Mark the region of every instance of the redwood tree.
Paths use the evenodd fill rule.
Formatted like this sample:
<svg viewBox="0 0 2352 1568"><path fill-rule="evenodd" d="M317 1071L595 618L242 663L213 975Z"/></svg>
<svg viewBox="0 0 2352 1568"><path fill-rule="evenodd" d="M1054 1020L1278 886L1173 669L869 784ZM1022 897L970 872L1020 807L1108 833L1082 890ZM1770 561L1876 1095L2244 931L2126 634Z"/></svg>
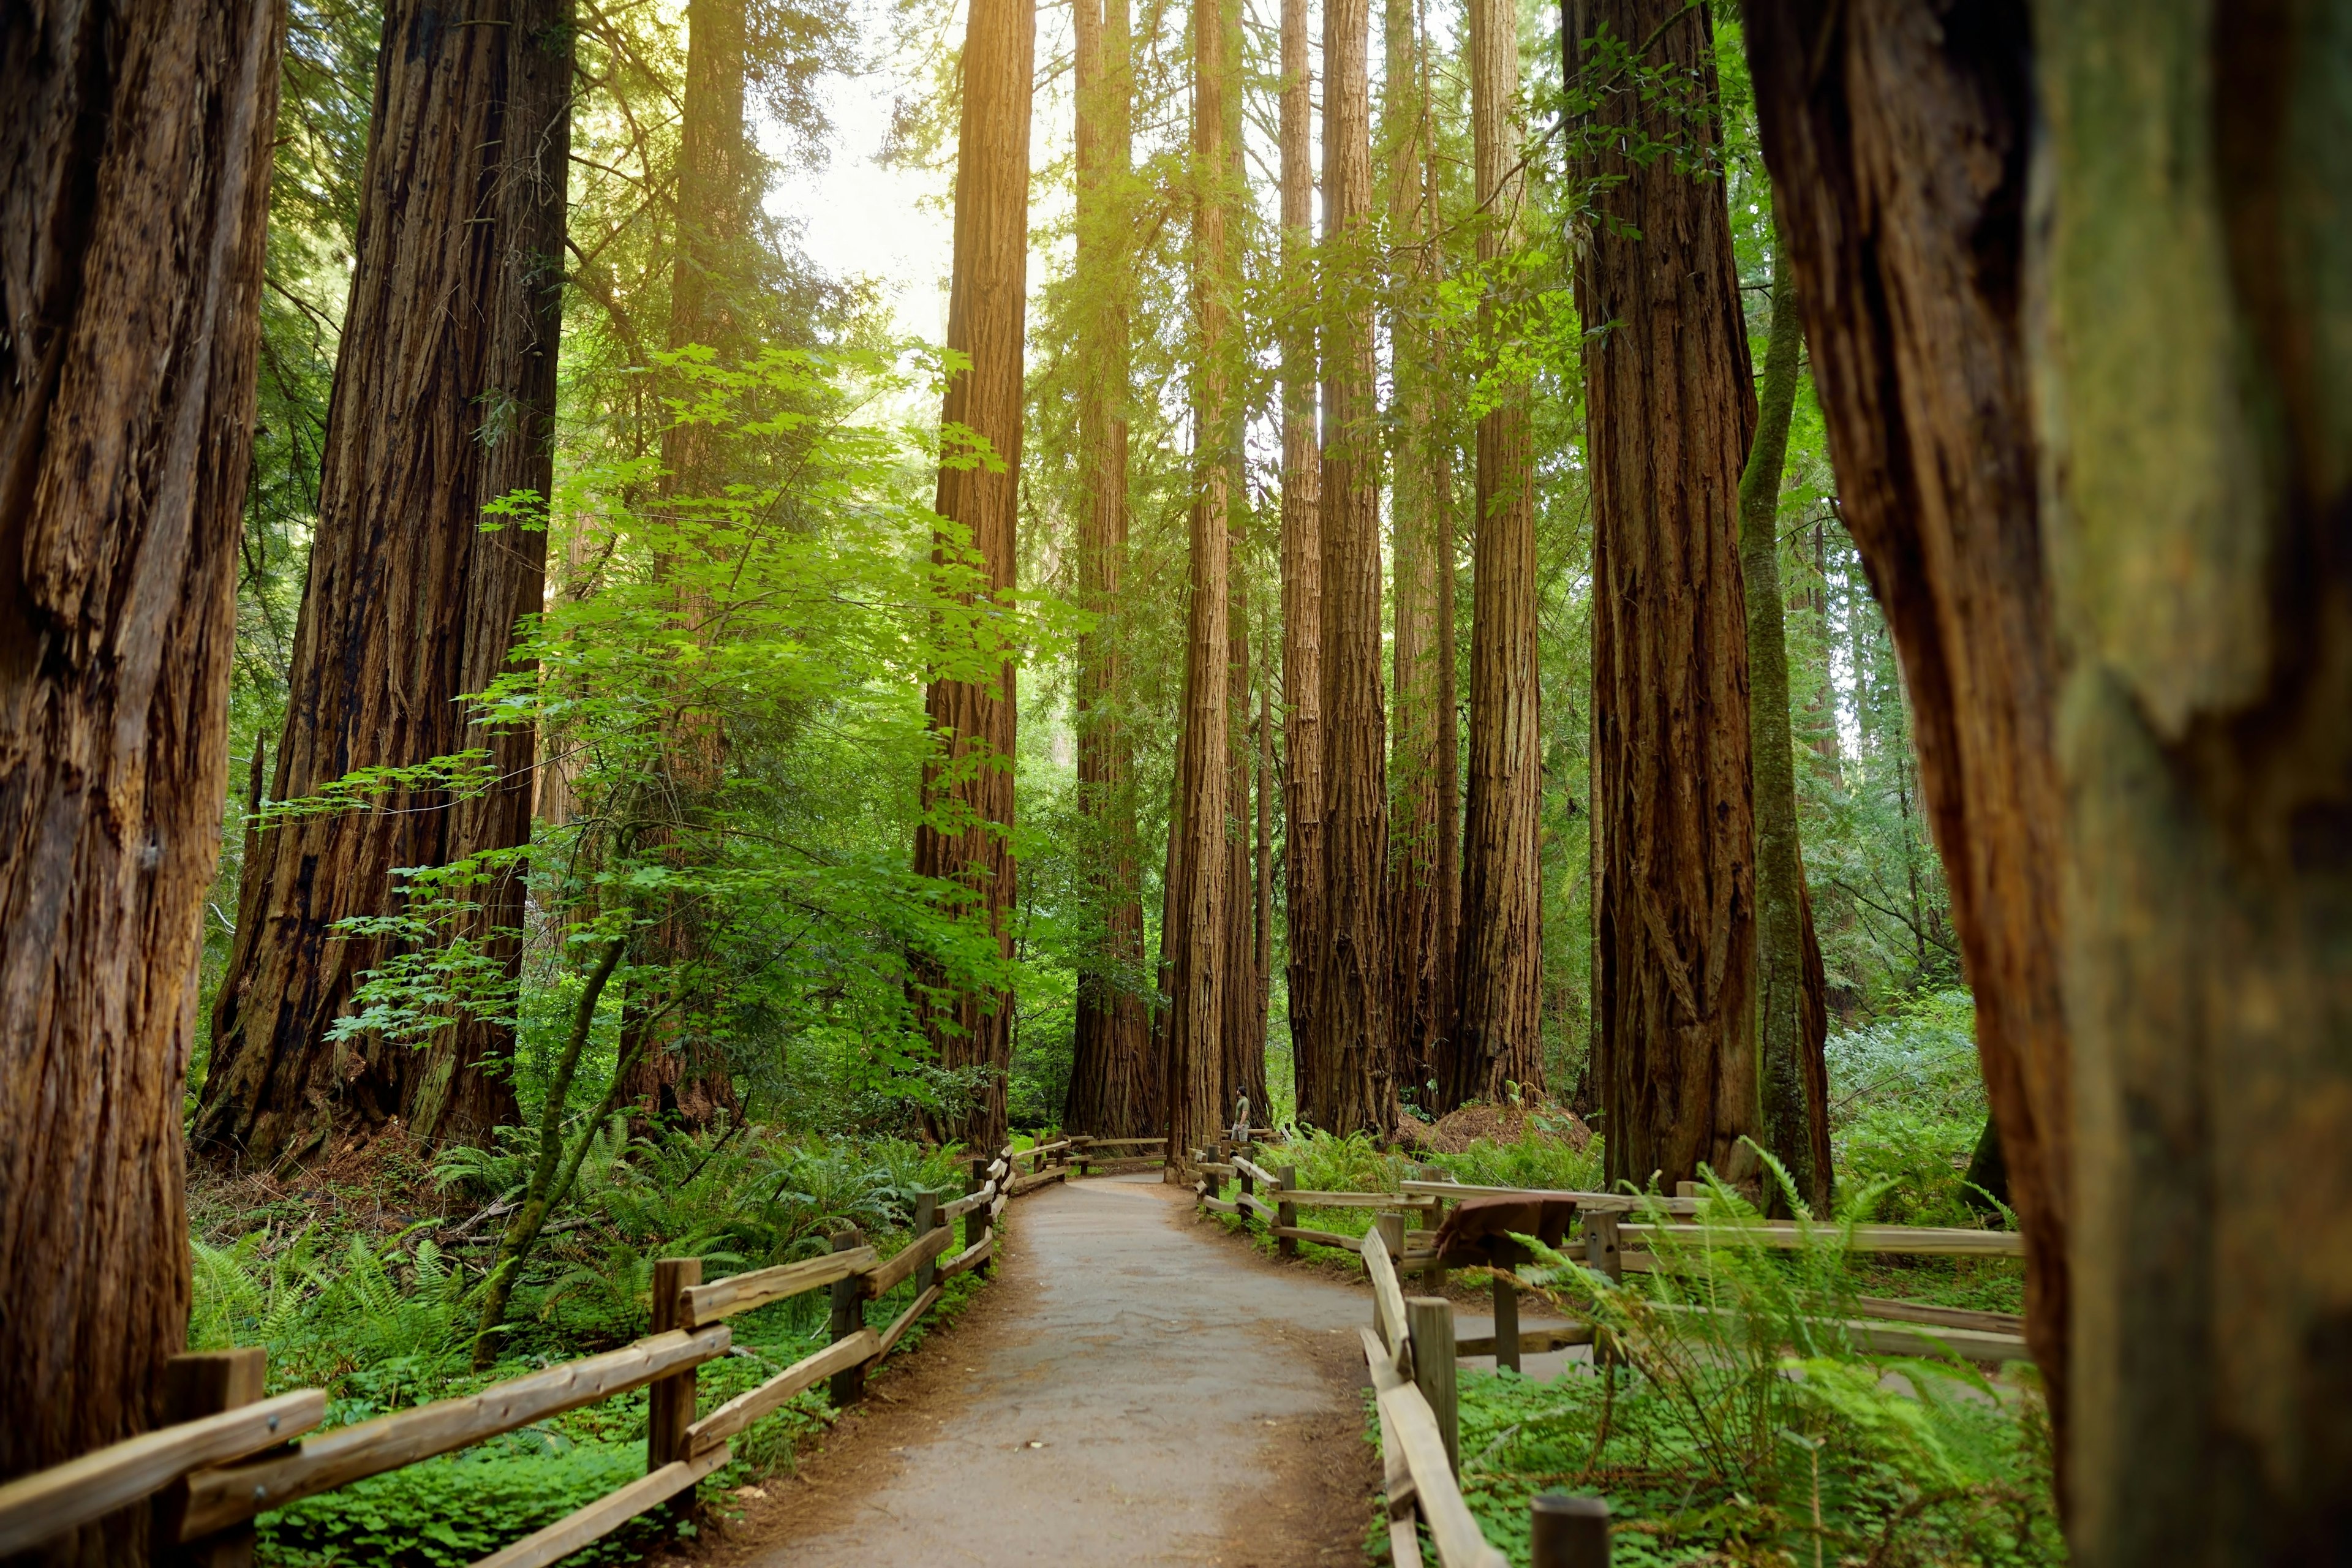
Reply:
<svg viewBox="0 0 2352 1568"><path fill-rule="evenodd" d="M1592 121L1578 131L1579 169L1598 210L1575 277L1578 310L1589 329L1584 361L1594 533L1595 1055L1611 1181L1691 1180L1703 1163L1727 1180L1748 1181L1759 1167L1742 1140L1761 1134L1754 1032L1753 857L1744 603L1738 560L1738 484L1756 412L1723 184L1704 173L1717 144L1708 107L1715 98L1713 42L1707 11L1672 0L1591 0L1576 37ZM1677 143L1674 157L1633 157L1643 142Z"/></svg>
<svg viewBox="0 0 2352 1568"><path fill-rule="evenodd" d="M549 493L570 121L572 33L570 0L484 0L482 26L449 26L438 6L402 0L388 5L353 264L320 475L318 517L272 786L274 800L302 798L359 769L411 766L470 750L488 753L490 782L478 789L393 786L366 808L286 817L259 830L246 860L235 942L214 1007L212 1061L193 1136L222 1155L269 1162L315 1147L337 1123L365 1129L400 1117L424 1138L478 1139L514 1113L513 1089L491 1065L510 1052L511 1029L491 1017L468 1017L422 1050L370 1037L331 1046L324 1037L386 944L337 934L337 922L404 908L394 868L449 867L529 843L535 744L529 728L488 728L462 701L510 668L518 618L541 605L544 533L520 528L484 531L483 506L517 490ZM522 914L521 878L509 862L462 893L476 908L455 921L512 970Z"/></svg>
<svg viewBox="0 0 2352 1568"><path fill-rule="evenodd" d="M938 513L967 530L993 594L1010 596L1014 573L1023 417L1030 131L1035 25L1034 0L974 0L964 45L947 346L970 361L948 384L941 420L973 431L992 447L993 463L942 462L935 503ZM923 777L925 818L916 830L915 871L961 885L995 936L1000 955L1010 960L1015 871L1012 852L1016 708L1015 667L1009 658L989 681L936 679L927 687L926 711L940 749ZM949 986L930 964L919 964L919 1010L942 1067L980 1069L975 1102L937 1129L976 1147L994 1147L1003 1138L1012 998L977 986Z"/></svg>
<svg viewBox="0 0 2352 1568"><path fill-rule="evenodd" d="M1477 427L1467 811L1464 837L1459 1006L1445 1103L1502 1100L1510 1083L1538 1090L1545 1082L1539 1028L1541 983L1539 817L1542 789L1531 388L1519 384L1488 389L1489 407ZM1472 110L1480 259L1492 266L1513 254L1521 187L1518 129L1513 113L1518 81L1517 11L1512 0L1469 0ZM1481 314L1487 333L1498 330L1491 304Z"/></svg>
<svg viewBox="0 0 2352 1568"><path fill-rule="evenodd" d="M2028 132L2033 119L2026 15L2021 3L1977 8L1954 25L1928 0L1781 1L1750 7L1747 37L1780 227L1794 267L1845 521L1864 557L1902 659L1927 811L1948 871L1953 920L1977 1001L1978 1049L2027 1250L2026 1331L2063 1434L2070 1401L2067 1355L2070 1064L2059 974L2058 826L2063 806L2051 734L2056 650L2049 616L2021 310Z"/></svg>
<svg viewBox="0 0 2352 1568"><path fill-rule="evenodd" d="M1368 67L1370 0L1328 0L1325 7L1324 255L1320 274L1325 412L1320 529L1323 763L1323 963L1301 1075L1301 1119L1337 1133L1390 1130L1396 1116L1384 896L1388 831L1379 490L1380 462L1372 311L1374 274Z"/></svg>
<svg viewBox="0 0 2352 1568"><path fill-rule="evenodd" d="M1442 385L1435 313L1437 227L1426 55L1414 0L1384 0L1383 25L1386 61L1381 132L1387 161L1389 221L1392 245L1391 334L1397 416L1392 424L1393 730L1390 772L1396 817L1391 846L1388 889L1392 1018L1399 1092L1413 1091L1424 1106L1453 1027L1457 807L1450 605L1445 604L1453 544L1451 449L1438 418L1437 392Z"/></svg>
<svg viewBox="0 0 2352 1568"><path fill-rule="evenodd" d="M1318 997L1328 956L1323 879L1323 760L1321 632L1321 477L1318 417L1317 340L1310 291L1286 297L1280 329L1281 431L1281 584L1283 627L1284 841L1287 1005L1297 1105L1304 1109L1319 1075L1316 1069ZM1283 0L1281 16L1280 186L1282 275L1297 291L1310 275L1314 185L1311 154L1311 86L1306 0Z"/></svg>
<svg viewBox="0 0 2352 1568"><path fill-rule="evenodd" d="M1140 1136L1150 1131L1160 1096L1141 985L1143 931L1130 741L1125 727L1126 675L1118 620L1128 544L1129 248L1125 229L1131 154L1132 87L1129 0L1076 0L1077 276L1081 286L1079 447L1081 510L1077 561L1080 605L1098 619L1080 641L1076 686L1079 808L1086 825L1089 893L1103 921L1104 942L1079 974L1072 1073L1064 1120L1069 1130L1102 1136Z"/></svg>
<svg viewBox="0 0 2352 1568"><path fill-rule="evenodd" d="M1229 693L1230 689L1229 518L1231 467L1228 445L1232 296L1226 188L1228 162L1225 95L1234 88L1224 0L1196 0L1193 6L1192 199L1192 288L1197 331L1192 395L1193 460L1184 701L1179 752L1170 919L1161 941L1172 971L1166 1064L1169 1170L1172 1179L1189 1151L1207 1141L1230 1114L1223 1092L1228 941Z"/></svg>
<svg viewBox="0 0 2352 1568"><path fill-rule="evenodd" d="M701 346L732 361L743 346L729 284L740 272L752 194L753 158L744 120L746 67L745 0L690 0L687 12L688 44L677 180L667 349ZM623 1056L635 1058L620 1102L694 1128L740 1112L726 1052L716 1037L723 1001L710 983L709 924L692 895L668 893L634 957L645 970L625 1005ZM727 740L712 715L688 708L672 713L664 748L660 797L670 804L671 818L654 830L663 843L644 845L685 869L695 855L699 824L724 784ZM709 423L677 423L661 432L664 502L689 514L698 501L722 494L729 477L718 430ZM708 595L679 589L671 605L682 635L704 642L713 636Z"/></svg>
<svg viewBox="0 0 2352 1568"><path fill-rule="evenodd" d="M2084 1568L2342 1562L2352 1539L2352 208L2346 202L2352 116L2352 37L2342 5L2211 7L2084 1L2032 7L2038 121L2025 237L2025 336L2041 461L2044 554L2060 653L2051 729L2063 813L2058 862L2063 990L2073 1065L2071 1546Z"/></svg>
<svg viewBox="0 0 2352 1568"><path fill-rule="evenodd" d="M203 898L215 868L226 771L239 522L250 453L263 240L284 16L278 5L138 1L0 12L0 1481L53 1465L149 1426L165 1359L184 1349L189 1290L180 1094L192 1044ZM146 1510L136 1509L49 1544L43 1562L145 1562Z"/></svg>

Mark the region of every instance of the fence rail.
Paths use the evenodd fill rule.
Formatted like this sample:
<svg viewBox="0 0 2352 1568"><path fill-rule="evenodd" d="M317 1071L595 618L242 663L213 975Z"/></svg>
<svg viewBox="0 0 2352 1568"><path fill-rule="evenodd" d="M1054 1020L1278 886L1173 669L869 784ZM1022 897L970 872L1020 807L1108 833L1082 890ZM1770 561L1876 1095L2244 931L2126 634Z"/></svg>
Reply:
<svg viewBox="0 0 2352 1568"><path fill-rule="evenodd" d="M1265 1166L1236 1127L1237 1139L1188 1151L1197 1205L1203 1210L1261 1223L1288 1257L1302 1240L1358 1253L1373 1293L1373 1324L1362 1331L1364 1352L1376 1395L1393 1560L1402 1568L1422 1568L1421 1528L1425 1528L1442 1568L1498 1568L1506 1560L1483 1536L1460 1494L1455 1376L1460 1356L1488 1356L1516 1371L1524 1355L1600 1342L1603 1336L1592 1323L1520 1329L1517 1268L1528 1258L1518 1244L1499 1238L1478 1256L1441 1256L1434 1243L1446 1204L1480 1196L1572 1203L1583 1234L1554 1250L1611 1277L1687 1268L1687 1252L1737 1246L1795 1248L1807 1244L1805 1227L1786 1224L1719 1225L1702 1218L1705 1200L1687 1188L1670 1198L1580 1191L1503 1188L1425 1179L1404 1180L1396 1193L1343 1193L1300 1189L1295 1167ZM1873 1354L1956 1354L1985 1363L2026 1359L2021 1320L2011 1316L1861 1297L1853 1305L1861 1315L1840 1324L1853 1342ZM1606 1508L1598 1500L1546 1495L1531 1500L1530 1538L1536 1568L1581 1568L1608 1562ZM2022 1238L2011 1232L1862 1225L1844 1232L1850 1250L1885 1255L2022 1257ZM1404 1279L1477 1267L1493 1278L1494 1333L1456 1341L1450 1300L1405 1294ZM1304 1208L1373 1208L1374 1226L1360 1238L1299 1225Z"/></svg>
<svg viewBox="0 0 2352 1568"><path fill-rule="evenodd" d="M654 1332L625 1347L502 1382L478 1392L310 1436L325 1418L324 1391L308 1388L262 1399L263 1352L254 1349L174 1357L166 1382L201 1389L212 1406L185 1419L0 1486L0 1559L152 1497L159 1500L156 1558L211 1560L188 1546L236 1547L259 1514L644 1386L649 1390L647 1475L478 1562L473 1568L536 1568L557 1561L686 1490L731 1459L729 1440L804 1391L830 1378L837 1403L861 1396L866 1377L939 1301L947 1278L989 1266L994 1248L993 1221L1012 1196L1064 1178L1071 1150L1085 1139L1058 1143L973 1160L970 1193L951 1202L919 1195L913 1241L887 1261L856 1229L836 1233L831 1255L702 1282L700 1259L663 1259L655 1266ZM729 1352L733 1333L724 1320L823 1287L834 1290L833 1342L697 1420L696 1369ZM913 1303L879 1332L864 1322L864 1303L911 1281L918 1290ZM952 1220L965 1220L962 1248L943 1258L955 1241ZM1021 1160L1033 1164L1027 1178L1013 1177Z"/></svg>

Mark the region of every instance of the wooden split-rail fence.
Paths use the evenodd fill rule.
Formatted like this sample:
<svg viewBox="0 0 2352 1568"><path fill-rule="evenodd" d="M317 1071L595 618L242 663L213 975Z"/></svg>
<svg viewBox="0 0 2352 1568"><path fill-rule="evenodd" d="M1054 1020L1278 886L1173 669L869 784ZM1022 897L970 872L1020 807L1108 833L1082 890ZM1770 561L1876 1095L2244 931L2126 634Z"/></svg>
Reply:
<svg viewBox="0 0 2352 1568"><path fill-rule="evenodd" d="M1377 1399L1393 1560L1402 1568L1420 1568L1417 1522L1425 1525L1443 1568L1500 1568L1505 1557L1485 1540L1460 1493L1456 1373L1459 1358L1483 1356L1517 1371L1525 1355L1595 1343L1600 1331L1590 1323L1522 1330L1517 1268L1530 1258L1514 1241L1494 1237L1477 1256L1440 1255L1434 1244L1446 1204L1480 1196L1572 1203L1580 1234L1554 1250L1612 1278L1686 1266L1655 1249L1664 1229L1671 1250L1713 1245L1798 1247L1807 1244L1803 1227L1781 1223L1708 1226L1694 1184L1683 1184L1674 1198L1577 1191L1502 1188L1455 1183L1429 1169L1391 1194L1302 1190L1294 1166L1269 1168L1255 1162L1254 1139L1238 1137L1191 1151L1201 1209L1262 1224L1285 1257L1308 1243L1357 1252L1374 1291L1373 1324L1363 1331L1364 1349ZM1850 1341L1874 1354L1953 1354L1990 1364L2028 1359L2021 1318L1864 1297L1854 1304L1863 1316L1843 1324ZM1534 1568L1603 1568L1608 1561L1608 1510L1599 1500L1547 1493L1530 1501ZM1876 1254L2022 1258L2022 1237L2014 1233L1936 1227L1857 1226L1848 1235L1849 1250ZM1493 1279L1493 1334L1457 1340L1450 1300L1403 1295L1402 1276L1443 1274L1455 1268L1485 1268ZM1301 1208L1374 1208L1374 1223L1361 1238L1299 1225Z"/></svg>
<svg viewBox="0 0 2352 1568"><path fill-rule="evenodd" d="M542 1530L478 1561L474 1568L531 1568L553 1563L692 1487L732 1458L730 1440L800 1394L828 1379L836 1405L862 1397L866 1377L939 1300L947 1279L971 1269L985 1274L995 1249L995 1222L1011 1198L1066 1177L1069 1142L973 1159L964 1195L918 1194L912 1242L887 1260L855 1228L835 1232L830 1255L704 1282L701 1258L662 1259L655 1265L651 1333L621 1349L551 1367L467 1394L310 1436L325 1420L325 1391L307 1388L264 1398L265 1352L256 1348L175 1356L166 1368L164 1405L174 1423L0 1486L0 1560L142 1501L151 1503L155 1561L215 1565L249 1562L254 1518L293 1502L416 1463L641 1387L648 1390L647 1474ZM730 1352L730 1318L820 1288L831 1289L831 1342L759 1385L698 1417L697 1368ZM866 1325L865 1304L912 1281L914 1302L881 1331Z"/></svg>

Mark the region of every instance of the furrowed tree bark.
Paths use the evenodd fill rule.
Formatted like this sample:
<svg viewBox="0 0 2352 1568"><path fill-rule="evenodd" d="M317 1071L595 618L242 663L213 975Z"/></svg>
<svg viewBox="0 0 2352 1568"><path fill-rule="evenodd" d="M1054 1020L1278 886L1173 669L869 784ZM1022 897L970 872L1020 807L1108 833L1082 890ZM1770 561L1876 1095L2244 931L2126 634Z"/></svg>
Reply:
<svg viewBox="0 0 2352 1568"><path fill-rule="evenodd" d="M1769 337L1756 432L1740 481L1741 556L1748 629L1756 847L1758 1031L1767 1149L1780 1161L1799 1198L1819 1217L1832 1214L1832 1170L1816 1152L1828 1144L1824 1008L1819 997L1808 1005L1806 984L1818 984L1822 967L1806 895L1798 822L1783 598L1779 568L1779 500L1803 341L1796 288L1783 242L1776 237ZM1779 1207L1783 1200L1776 1185L1767 1195ZM1817 1017L1824 1026L1818 1035L1808 1026Z"/></svg>
<svg viewBox="0 0 2352 1568"><path fill-rule="evenodd" d="M1391 1129L1396 1112L1384 896L1388 827L1379 494L1380 459L1372 311L1378 263L1371 202L1368 0L1328 0L1325 9L1325 254L1320 272L1324 329L1324 434L1320 523L1324 765L1323 790L1325 965L1315 1004L1315 1079L1301 1085L1301 1119L1336 1133Z"/></svg>
<svg viewBox="0 0 2352 1568"><path fill-rule="evenodd" d="M1227 219L1226 93L1233 88L1225 0L1201 0L1193 5L1192 205L1192 290L1198 333L1192 387L1193 497L1190 513L1190 578L1183 728L1179 748L1173 921L1163 934L1163 949L1172 954L1172 993L1166 1060L1169 1180L1176 1180L1188 1151L1211 1141L1230 1112L1223 1095L1228 897L1230 624L1229 579L1229 367L1226 362L1232 301Z"/></svg>
<svg viewBox="0 0 2352 1568"><path fill-rule="evenodd" d="M1643 96L1643 71L1715 95L1712 32L1706 11L1662 0L1589 0L1571 42L1607 33L1626 51L1649 44L1634 69L1591 68L1599 100L1580 142L1580 179L1622 179L1593 196L1600 210L1576 273L1577 305L1588 331L1585 371L1594 528L1595 1040L1611 1183L1693 1180L1703 1163L1728 1182L1750 1183L1759 1164L1742 1140L1762 1133L1755 1049L1752 832L1744 603L1738 563L1738 483L1756 411L1723 186L1677 165L1714 155L1711 117L1677 120ZM1635 163L1612 127L1683 144L1683 156Z"/></svg>
<svg viewBox="0 0 2352 1568"><path fill-rule="evenodd" d="M1394 817L1388 877L1391 1000L1398 1089L1432 1111L1442 1092L1433 1088L1452 1032L1454 959L1446 872L1454 828L1450 771L1441 773L1446 713L1441 700L1454 649L1440 634L1441 557L1451 550L1450 467L1444 459L1433 392L1441 383L1435 333L1435 194L1425 179L1430 143L1424 60L1415 0L1383 0L1385 72L1380 138L1387 156L1387 195L1392 247L1391 334L1396 401L1402 410L1392 429L1393 732L1390 770Z"/></svg>
<svg viewBox="0 0 2352 1568"><path fill-rule="evenodd" d="M744 121L745 0L691 0L688 7L688 51L681 121L667 349L676 352L695 345L716 351L722 364L739 360L743 344L731 295L746 236L752 162ZM625 1005L623 1052L635 1062L620 1093L638 1126L654 1120L698 1130L741 1113L721 1040L724 1002L711 980L709 921L692 895L672 892L646 937L636 962L650 972ZM681 692L666 737L661 795L674 815L646 847L661 854L674 869L690 874L726 773L727 742L719 718L696 704L690 690ZM707 424L675 424L661 432L663 500L684 521L709 510L696 502L722 495L730 476L718 430ZM674 582L671 609L684 635L707 644L715 635L712 597L689 580Z"/></svg>
<svg viewBox="0 0 2352 1568"><path fill-rule="evenodd" d="M1541 973L1539 837L1542 778L1530 387L1502 388L1477 429L1467 811L1464 835L1459 1007L1446 1103L1504 1100L1509 1085L1538 1091L1546 1086L1540 1038ZM1469 0L1475 174L1480 208L1479 255L1488 265L1502 261L1516 249L1521 134L1513 114L1518 79L1517 11L1510 0ZM1481 308L1487 332L1497 330L1492 303Z"/></svg>
<svg viewBox="0 0 2352 1568"><path fill-rule="evenodd" d="M2070 1065L2059 975L2058 826L2063 809L2051 733L2054 668L2020 311L2027 138L2032 117L2026 13L2017 3L1948 14L1919 0L1863 0L1852 5L1784 0L1750 8L1747 37L1779 218L1794 268L1845 521L1865 562L1903 662L1927 815L1948 871L1952 916L1977 1003L1978 1049L2027 1248L2026 1332L2063 1438L2071 1405L2067 1355Z"/></svg>
<svg viewBox="0 0 2352 1568"><path fill-rule="evenodd" d="M363 1131L399 1117L424 1139L477 1141L515 1114L514 1092L496 1064L511 1051L511 1030L490 1017L470 1017L422 1050L375 1039L331 1046L324 1038L363 973L390 954L383 942L338 936L336 922L407 907L395 868L446 867L529 844L535 738L529 729L490 730L461 700L511 669L517 621L541 605L545 533L512 526L484 531L483 506L517 490L550 493L569 137L572 27L569 0L484 0L479 26L453 26L439 7L402 0L387 8L351 291L336 366L315 533L271 797L299 799L358 769L416 764L472 749L486 752L492 782L478 791L393 787L368 807L286 818L262 829L245 867L236 935L214 1008L212 1064L192 1135L218 1158L269 1162L309 1152L340 1126ZM523 881L510 861L465 893L481 907L452 927L513 966L523 914Z"/></svg>
<svg viewBox="0 0 2352 1568"><path fill-rule="evenodd" d="M1250 718L1252 675L1248 631L1249 598L1244 579L1245 534L1236 526L1229 535L1229 658L1227 773L1224 975L1220 1103L1222 1120L1229 1125L1234 1119L1236 1100L1246 1099L1252 1124L1263 1124L1268 1101L1265 1044L1257 983L1256 898L1251 808L1251 774L1255 764ZM1230 137L1227 146L1238 150L1238 134ZM1238 94L1230 94L1227 102L1238 109ZM1239 430L1234 430L1233 450L1239 451ZM1243 521L1239 509L1234 509L1234 523Z"/></svg>
<svg viewBox="0 0 2352 1568"><path fill-rule="evenodd" d="M949 382L941 419L971 428L992 447L995 465L941 466L934 507L942 517L963 526L984 564L992 596L1009 596L1016 565L1018 484L1023 422L1029 159L1035 24L1034 0L977 0L971 8L964 49L948 343L971 363ZM996 938L1000 958L1010 960L1015 870L1012 851L1016 717L1015 666L1008 658L994 679L982 683L940 678L928 685L925 710L943 753L925 768L923 789L926 819L917 829L914 870L959 884ZM1005 1133L1005 1074L1010 1063L1011 996L994 989L962 985L941 996L947 977L929 963L919 966L919 1014L944 1068L982 1069L979 1095L962 1115L935 1119L933 1131L976 1147L996 1148Z"/></svg>
<svg viewBox="0 0 2352 1568"><path fill-rule="evenodd" d="M1286 297L1280 340L1282 414L1281 557L1284 731L1284 867L1287 954L1286 981L1296 1104L1303 1109L1326 1075L1318 1064L1322 1037L1315 1024L1328 948L1324 915L1320 492L1317 342L1311 293L1314 182L1310 147L1312 108L1306 0L1283 0L1281 17L1280 184L1282 273L1294 289L1306 288L1306 295Z"/></svg>
<svg viewBox="0 0 2352 1568"><path fill-rule="evenodd" d="M2344 202L2352 132L2352 57L2342 7L2092 4L2032 7L2042 125L2029 184L2025 333L2039 437L2044 552L2060 652L2053 731L2065 827L2060 850L2063 991L2074 1057L2072 1547L2079 1563L2284 1564L2341 1560L2352 1531L2352 213ZM2014 1191L2020 1160L2002 1123Z"/></svg>
<svg viewBox="0 0 2352 1568"><path fill-rule="evenodd" d="M134 1436L156 1420L163 1362L184 1347L190 1288L180 1125L182 1080L193 1042L203 897L215 868L226 777L238 539L250 450L265 222L284 18L277 5L67 4L0 14L0 1481ZM77 1565L146 1560L147 1510L138 1507L54 1542L25 1560Z"/></svg>
<svg viewBox="0 0 2352 1568"><path fill-rule="evenodd" d="M1076 0L1077 146L1077 270L1088 304L1081 325L1082 402L1079 409L1082 503L1078 566L1081 606L1099 620L1080 640L1077 679L1079 802L1090 847L1089 898L1101 911L1105 937L1092 964L1079 977L1072 1078L1064 1121L1069 1130L1102 1136L1142 1136L1150 1131L1157 1100L1144 997L1143 929L1130 739L1125 728L1125 668L1118 623L1128 538L1129 260L1125 231L1131 153L1132 83L1128 0Z"/></svg>

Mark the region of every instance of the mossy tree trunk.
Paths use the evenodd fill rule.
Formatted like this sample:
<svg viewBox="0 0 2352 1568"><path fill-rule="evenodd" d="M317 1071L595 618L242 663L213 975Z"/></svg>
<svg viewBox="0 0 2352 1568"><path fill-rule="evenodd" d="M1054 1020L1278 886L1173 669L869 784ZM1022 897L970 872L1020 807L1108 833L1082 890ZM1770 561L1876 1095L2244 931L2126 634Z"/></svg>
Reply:
<svg viewBox="0 0 2352 1568"><path fill-rule="evenodd" d="M1833 1180L1829 1156L1823 998L1805 995L1809 984L1819 987L1822 966L1806 895L1798 823L1783 596L1779 568L1779 499L1804 339L1792 269L1776 237L1769 325L1756 431L1740 484L1742 569L1747 615L1757 855L1757 1003L1766 1148L1783 1164L1798 1196L1820 1217L1831 1214Z"/></svg>
<svg viewBox="0 0 2352 1568"><path fill-rule="evenodd" d="M2244 7L2081 0L2032 7L2040 123L2026 227L2026 323L2059 676L2052 710L2063 827L2058 860L2065 1015L2074 1049L2072 1545L2084 1568L2340 1562L2352 1537L2352 21L2341 5ZM2022 1162L2002 1122L2013 1184Z"/></svg>

